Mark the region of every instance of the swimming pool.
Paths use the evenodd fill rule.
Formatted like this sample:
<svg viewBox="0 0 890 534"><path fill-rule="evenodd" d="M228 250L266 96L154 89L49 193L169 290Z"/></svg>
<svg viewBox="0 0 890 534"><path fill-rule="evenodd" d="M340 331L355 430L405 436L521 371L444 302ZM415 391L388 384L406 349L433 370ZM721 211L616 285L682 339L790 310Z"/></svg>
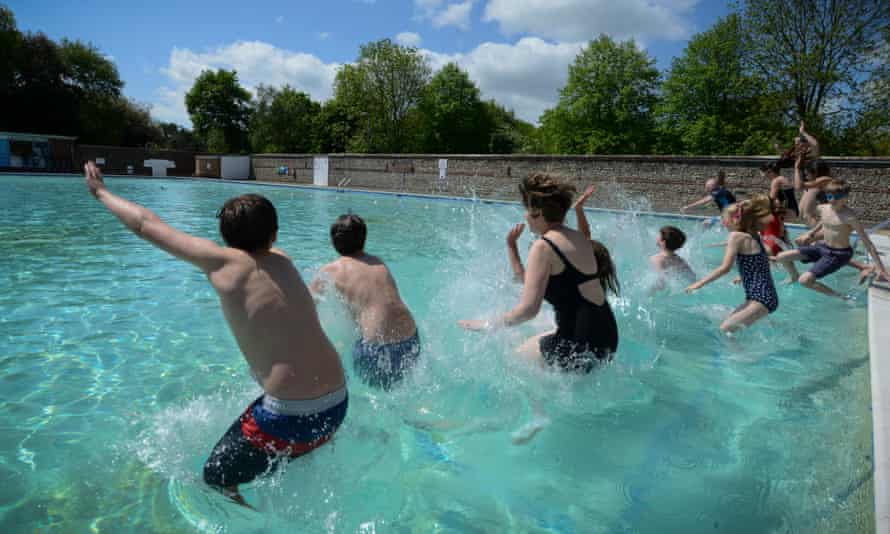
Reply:
<svg viewBox="0 0 890 534"><path fill-rule="evenodd" d="M214 293L199 271L162 253L128 232L85 191L81 178L0 176L0 386L3 392L0 427L0 522L7 531L59 531L404 532L861 532L873 529L867 333L864 294L856 291L853 271L836 275L830 283L859 297L851 304L828 307L829 301L800 287L780 287L780 311L732 341L717 334L720 320L743 296L728 277L689 297L680 291L650 297L646 257L654 252L655 232L665 219L601 213L591 214L592 231L613 252L624 292L613 303L622 337L615 364L587 377L544 375L521 369L510 358L514 345L551 324L546 316L523 328L492 335L463 332L455 321L509 308L521 289L511 282L503 244L506 231L522 217L518 206L198 181L109 179L109 188L147 206L178 228L218 240L215 212L227 197L259 189L279 210L279 246L290 254L306 278L334 255L326 235L331 220L350 209L364 216L369 226L368 249L388 262L418 322L424 345L423 363L407 386L387 394L351 381L350 414L334 442L244 492L262 514L242 510L202 487L200 467L216 440L258 391L223 320ZM702 231L694 220L672 220L691 237L682 252L701 275L721 259L719 231ZM335 298L320 304L322 322L347 363L355 333ZM542 400L552 424L528 445L514 447L509 436L532 418L528 399Z"/></svg>

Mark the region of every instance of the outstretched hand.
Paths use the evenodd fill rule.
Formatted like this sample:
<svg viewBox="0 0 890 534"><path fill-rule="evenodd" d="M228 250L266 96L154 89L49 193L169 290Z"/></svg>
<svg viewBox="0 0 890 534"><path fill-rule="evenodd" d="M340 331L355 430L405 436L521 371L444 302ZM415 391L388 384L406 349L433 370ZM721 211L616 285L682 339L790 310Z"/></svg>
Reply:
<svg viewBox="0 0 890 534"><path fill-rule="evenodd" d="M512 247L512 246L516 246L518 240L520 236L523 232L525 227L525 223L521 223L514 226L509 232L506 239L508 245Z"/></svg>
<svg viewBox="0 0 890 534"><path fill-rule="evenodd" d="M84 167L86 182L86 184L90 192L94 197L98 198L99 192L106 188L102 174L94 162L88 161Z"/></svg>
<svg viewBox="0 0 890 534"><path fill-rule="evenodd" d="M572 205L572 209L576 209L580 206L583 206L586 201L591 197L596 190L596 185L589 185L585 190L576 200Z"/></svg>

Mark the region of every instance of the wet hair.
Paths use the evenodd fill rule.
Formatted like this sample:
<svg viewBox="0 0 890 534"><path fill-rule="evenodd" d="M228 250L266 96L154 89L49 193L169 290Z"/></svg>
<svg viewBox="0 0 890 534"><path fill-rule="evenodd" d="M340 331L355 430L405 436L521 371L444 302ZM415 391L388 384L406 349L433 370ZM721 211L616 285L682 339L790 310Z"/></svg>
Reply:
<svg viewBox="0 0 890 534"><path fill-rule="evenodd" d="M681 230L673 226L664 226L659 231L661 237L665 244L665 246L668 250L673 251L680 249L685 244L686 236Z"/></svg>
<svg viewBox="0 0 890 534"><path fill-rule="evenodd" d="M760 219L764 218L772 214L772 203L767 195L757 194L751 198L730 205L725 208L722 213L722 218L725 225L730 229L736 231L750 233L756 233L759 229Z"/></svg>
<svg viewBox="0 0 890 534"><path fill-rule="evenodd" d="M562 222L571 206L576 189L573 185L562 182L554 176L542 173L534 173L519 184L519 190L523 206L527 209L539 210L547 222Z"/></svg>
<svg viewBox="0 0 890 534"><path fill-rule="evenodd" d="M248 194L228 199L217 214L221 235L228 246L249 252L254 252L269 248L278 229L277 213L272 203L263 196L255 194Z"/></svg>
<svg viewBox="0 0 890 534"><path fill-rule="evenodd" d="M603 243L591 239L591 243L597 264L598 271L597 274L604 292L610 292L616 296L620 296L620 284L618 280L614 263L608 250Z"/></svg>
<svg viewBox="0 0 890 534"><path fill-rule="evenodd" d="M715 177L716 182L720 186L725 186L726 180L726 173L724 170L720 170Z"/></svg>
<svg viewBox="0 0 890 534"><path fill-rule="evenodd" d="M834 178L825 186L824 191L826 193L848 195L851 190L851 186L846 180Z"/></svg>
<svg viewBox="0 0 890 534"><path fill-rule="evenodd" d="M760 171L764 173L771 172L778 175L780 171L779 166L776 162L765 164L760 167Z"/></svg>
<svg viewBox="0 0 890 534"><path fill-rule="evenodd" d="M342 255L347 256L353 255L364 250L367 233L367 228L365 222L360 216L353 214L346 214L338 217L336 221L332 224L330 231L332 244L337 252Z"/></svg>

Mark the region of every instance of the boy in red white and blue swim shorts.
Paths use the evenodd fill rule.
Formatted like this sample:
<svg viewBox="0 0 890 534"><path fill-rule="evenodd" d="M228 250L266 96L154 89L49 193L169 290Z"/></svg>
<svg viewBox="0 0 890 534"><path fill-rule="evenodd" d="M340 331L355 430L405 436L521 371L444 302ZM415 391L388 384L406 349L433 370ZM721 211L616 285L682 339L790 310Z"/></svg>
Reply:
<svg viewBox="0 0 890 534"><path fill-rule="evenodd" d="M215 446L204 466L203 476L206 483L217 488L228 488L252 481L258 476L272 472L283 462L305 455L330 440L345 418L348 404L348 395L345 387L317 399L301 400L280 400L265 394L256 399L234 423Z"/></svg>

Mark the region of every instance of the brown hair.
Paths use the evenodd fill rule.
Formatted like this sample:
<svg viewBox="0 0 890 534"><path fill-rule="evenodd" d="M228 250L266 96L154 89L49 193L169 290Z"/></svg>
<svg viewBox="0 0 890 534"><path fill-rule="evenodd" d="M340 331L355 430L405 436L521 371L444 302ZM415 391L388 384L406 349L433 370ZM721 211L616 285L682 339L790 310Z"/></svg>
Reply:
<svg viewBox="0 0 890 534"><path fill-rule="evenodd" d="M809 169L811 172L813 178L816 178L824 176L831 176L831 171L830 166L826 163L820 160L813 162L809 165Z"/></svg>
<svg viewBox="0 0 890 534"><path fill-rule="evenodd" d="M680 249L685 244L686 236L681 230L673 226L665 226L660 229L660 235L665 244L665 246L668 250L673 251Z"/></svg>
<svg viewBox="0 0 890 534"><path fill-rule="evenodd" d="M278 228L277 213L272 203L263 196L255 194L246 194L227 200L217 214L220 221L220 232L225 242L228 246L250 252L254 252L270 247Z"/></svg>
<svg viewBox="0 0 890 534"><path fill-rule="evenodd" d="M571 206L573 196L577 189L571 184L563 183L554 176L542 173L534 173L519 184L519 190L523 206L529 209L539 210L547 222L562 222Z"/></svg>
<svg viewBox="0 0 890 534"><path fill-rule="evenodd" d="M365 223L362 218L354 214L340 215L330 229L332 243L337 252L345 256L352 255L362 251L364 247L367 234L367 228Z"/></svg>
<svg viewBox="0 0 890 534"><path fill-rule="evenodd" d="M608 250L603 243L591 239L591 243L597 264L597 274L604 292L611 292L616 296L620 296L620 284L617 278L616 269L614 263Z"/></svg>
<svg viewBox="0 0 890 534"><path fill-rule="evenodd" d="M747 233L754 233L758 231L759 223L760 219L764 218L772 214L772 203L767 195L757 194L751 198L729 205L723 210L722 217L725 225L732 230Z"/></svg>

